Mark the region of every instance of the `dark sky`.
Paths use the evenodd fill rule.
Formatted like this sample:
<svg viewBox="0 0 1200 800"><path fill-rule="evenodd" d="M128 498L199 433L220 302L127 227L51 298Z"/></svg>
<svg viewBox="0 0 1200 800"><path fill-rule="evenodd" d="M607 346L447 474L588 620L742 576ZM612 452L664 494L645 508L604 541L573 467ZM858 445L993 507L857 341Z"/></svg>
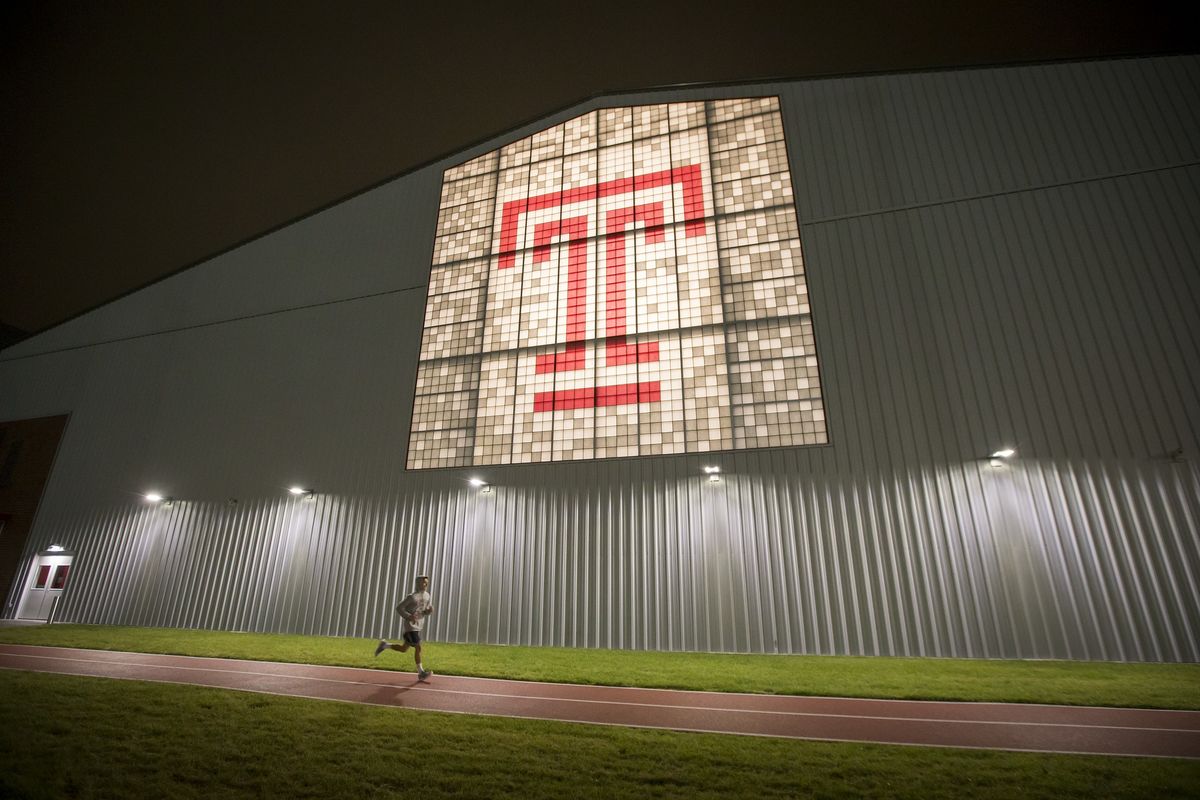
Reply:
<svg viewBox="0 0 1200 800"><path fill-rule="evenodd" d="M660 85L1194 50L1196 37L1168 5L1093 0L1000 2L947 1L622 3L270 2L22 2L3 5L0 98L3 204L0 214L0 322L36 332L404 170L598 92Z"/></svg>

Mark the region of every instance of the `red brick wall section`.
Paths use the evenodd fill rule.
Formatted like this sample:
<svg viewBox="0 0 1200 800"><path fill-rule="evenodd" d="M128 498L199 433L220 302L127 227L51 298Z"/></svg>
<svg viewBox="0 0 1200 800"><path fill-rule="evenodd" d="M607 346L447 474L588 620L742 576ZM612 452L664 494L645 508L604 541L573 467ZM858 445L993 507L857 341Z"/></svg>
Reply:
<svg viewBox="0 0 1200 800"><path fill-rule="evenodd" d="M15 580L21 554L25 545L67 421L66 415L34 419L0 422L0 519L3 523L0 533L0 602L6 602ZM10 609L5 605L3 617L10 617L15 609Z"/></svg>

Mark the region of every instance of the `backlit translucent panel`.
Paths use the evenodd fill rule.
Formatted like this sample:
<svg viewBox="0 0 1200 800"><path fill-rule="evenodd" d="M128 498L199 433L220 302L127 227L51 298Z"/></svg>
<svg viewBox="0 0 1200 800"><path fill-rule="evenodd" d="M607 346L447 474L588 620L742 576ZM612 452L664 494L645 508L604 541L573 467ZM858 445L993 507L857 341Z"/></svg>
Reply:
<svg viewBox="0 0 1200 800"><path fill-rule="evenodd" d="M409 468L564 461L826 443L827 435L800 238L778 99L767 97L601 109L563 122L445 171L436 230L408 457Z"/></svg>
<svg viewBox="0 0 1200 800"><path fill-rule="evenodd" d="M552 461L553 447L554 421L552 410L555 387L555 373L537 370L538 361L554 357L556 348L524 348L517 353L517 366L513 434L512 463Z"/></svg>
<svg viewBox="0 0 1200 800"><path fill-rule="evenodd" d="M552 354L561 361L564 356L568 358L581 358L581 363L573 364L576 368L554 372L553 394L533 399L534 406L552 414L554 431L553 460L580 460L594 458L595 423L596 407L595 403L596 367L600 355L597 351L597 343L593 339L574 351L569 346L555 349Z"/></svg>
<svg viewBox="0 0 1200 800"><path fill-rule="evenodd" d="M763 98L732 99L713 101L708 104L708 123L711 125L737 118L766 113L773 113L778 115L779 105L777 97L761 97Z"/></svg>
<svg viewBox="0 0 1200 800"><path fill-rule="evenodd" d="M705 452L731 449L732 437L725 334L722 327L713 326L707 328L690 330L681 334L681 363L686 366L683 379L686 448L688 452Z"/></svg>
<svg viewBox="0 0 1200 800"><path fill-rule="evenodd" d="M440 207L442 211L438 218L446 217L451 209L462 205L489 200L495 196L496 177L494 171L484 174L471 176L453 180L447 179L443 184Z"/></svg>
<svg viewBox="0 0 1200 800"><path fill-rule="evenodd" d="M530 162L539 162L550 159L560 160L563 154L564 126L559 125L533 135L530 139Z"/></svg>
<svg viewBox="0 0 1200 800"><path fill-rule="evenodd" d="M559 341L557 326L560 318L558 305L560 274L567 272L567 263L571 251L569 245L553 245L521 253L520 259L523 269L523 281L520 326L522 348L553 345Z"/></svg>
<svg viewBox="0 0 1200 800"><path fill-rule="evenodd" d="M640 139L663 135L669 131L669 105L658 105L634 107L630 110L633 124L633 138Z"/></svg>
<svg viewBox="0 0 1200 800"><path fill-rule="evenodd" d="M767 113L755 116L747 117L713 125L710 130L713 152L719 152L776 142L784 139L782 125L779 115L775 113Z"/></svg>
<svg viewBox="0 0 1200 800"><path fill-rule="evenodd" d="M458 262L446 266L434 268L431 272L429 287L429 294L431 298L437 295L462 291L467 289L484 288L487 280L489 260L484 258L479 260Z"/></svg>
<svg viewBox="0 0 1200 800"><path fill-rule="evenodd" d="M780 244L772 243L742 246L723 251L721 279L726 285L747 282L770 280L786 276L798 276L803 274L803 258L798 240L791 240Z"/></svg>
<svg viewBox="0 0 1200 800"><path fill-rule="evenodd" d="M554 326L549 343L571 343L591 341L603 335L597 329L598 315L595 308L596 296L595 287L604 285L602 276L598 271L597 247L602 246L602 240L593 238L579 240L555 246L554 252L561 267L554 276L557 281L556 312L551 322Z"/></svg>
<svg viewBox="0 0 1200 800"><path fill-rule="evenodd" d="M614 108L598 110L599 147L603 147L632 141L633 135L633 119L632 108Z"/></svg>
<svg viewBox="0 0 1200 800"><path fill-rule="evenodd" d="M527 137L502 147L499 151L499 159L498 168L503 171L518 166L530 164L530 155L532 143L532 137Z"/></svg>
<svg viewBox="0 0 1200 800"><path fill-rule="evenodd" d="M637 333L677 330L680 326L679 317L678 271L674 235L682 233L682 226L669 226L656 238L646 236L636 237L632 245L637 266L633 275L634 286L635 314L630 327Z"/></svg>
<svg viewBox="0 0 1200 800"><path fill-rule="evenodd" d="M479 381L479 374L471 359L440 359L424 362L419 369L415 394L419 396L444 392L453 392L474 391Z"/></svg>
<svg viewBox="0 0 1200 800"><path fill-rule="evenodd" d="M581 153L594 152L598 141L597 118L597 112L591 112L563 123L564 131L564 155L570 155Z"/></svg>
<svg viewBox="0 0 1200 800"><path fill-rule="evenodd" d="M490 226L494 200L489 198L446 209L440 217L436 234L437 238Z"/></svg>
<svg viewBox="0 0 1200 800"><path fill-rule="evenodd" d="M684 421L685 411L682 369L679 338L675 332L660 336L643 336L638 339L639 346L654 344L658 349L656 361L651 364L643 365L639 370L638 381L644 385L648 383L653 387L646 391L657 393L657 401L644 403L639 412L639 455L668 454L686 452Z"/></svg>
<svg viewBox="0 0 1200 800"><path fill-rule="evenodd" d="M420 355L421 362L433 359L472 355L479 352L482 324L478 319L425 328Z"/></svg>
<svg viewBox="0 0 1200 800"><path fill-rule="evenodd" d="M481 175L490 175L495 173L499 155L497 151L493 151L461 164L463 165L446 170L444 174L444 182L448 183L465 177Z"/></svg>
<svg viewBox="0 0 1200 800"><path fill-rule="evenodd" d="M745 179L749 177L773 174L787 169L786 151L782 141L713 153L712 163L714 178L718 183L733 180Z"/></svg>
<svg viewBox="0 0 1200 800"><path fill-rule="evenodd" d="M793 193L789 175L785 172L772 174L738 178L715 185L716 207L719 213L726 214L768 208L783 205L790 205L793 201Z"/></svg>
<svg viewBox="0 0 1200 800"><path fill-rule="evenodd" d="M435 266L483 256L487 254L490 241L489 232L485 227L448 234L435 239L433 262Z"/></svg>
<svg viewBox="0 0 1200 800"><path fill-rule="evenodd" d="M514 396L517 374L517 356L515 351L484 356L480 370L478 416L475 429L474 464L502 464L511 462L513 437Z"/></svg>
<svg viewBox="0 0 1200 800"><path fill-rule="evenodd" d="M421 396L417 397L414 406L414 415L413 430L420 431L448 429L465 430L472 428L477 414L476 404L478 392L449 392Z"/></svg>
<svg viewBox="0 0 1200 800"><path fill-rule="evenodd" d="M677 281L680 324L684 329L721 323L725 317L721 296L722 288L716 242L713 236L689 236L685 226L677 226L673 232L677 267ZM707 225L712 226L714 222L708 221Z"/></svg>
<svg viewBox="0 0 1200 800"><path fill-rule="evenodd" d="M668 106L669 127L670 131L678 131L707 125L705 102L691 102L689 103L675 103Z"/></svg>
<svg viewBox="0 0 1200 800"><path fill-rule="evenodd" d="M431 296L426 307L425 325L427 329L462 321L478 319L481 311L481 291L478 287L462 291Z"/></svg>

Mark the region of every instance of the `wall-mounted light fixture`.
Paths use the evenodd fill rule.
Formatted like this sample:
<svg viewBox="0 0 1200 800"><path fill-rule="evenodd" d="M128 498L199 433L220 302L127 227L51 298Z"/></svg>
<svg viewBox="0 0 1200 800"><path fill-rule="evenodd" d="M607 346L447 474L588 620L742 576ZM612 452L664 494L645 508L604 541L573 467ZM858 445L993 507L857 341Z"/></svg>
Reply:
<svg viewBox="0 0 1200 800"><path fill-rule="evenodd" d="M472 477L468 479L468 483L472 486L480 489L480 493L488 494L492 491L491 486L483 479L476 477Z"/></svg>
<svg viewBox="0 0 1200 800"><path fill-rule="evenodd" d="M175 502L175 498L159 494L154 492L151 492L144 495L143 496L146 501L155 504L161 504L165 507L169 507L173 506Z"/></svg>
<svg viewBox="0 0 1200 800"><path fill-rule="evenodd" d="M53 544L47 548L47 552L62 552L65 550L61 545Z"/></svg>
<svg viewBox="0 0 1200 800"><path fill-rule="evenodd" d="M720 466L714 465L709 466L704 466L703 469L704 473L708 475L708 479L710 483L717 483L721 481L721 476L720 474L721 470Z"/></svg>
<svg viewBox="0 0 1200 800"><path fill-rule="evenodd" d="M1004 466L1005 460L1015 455L1014 448L1004 447L993 452L989 457L991 466L996 467Z"/></svg>
<svg viewBox="0 0 1200 800"><path fill-rule="evenodd" d="M314 490L297 486L293 486L288 490L292 495L301 497L304 500L313 500L315 494Z"/></svg>

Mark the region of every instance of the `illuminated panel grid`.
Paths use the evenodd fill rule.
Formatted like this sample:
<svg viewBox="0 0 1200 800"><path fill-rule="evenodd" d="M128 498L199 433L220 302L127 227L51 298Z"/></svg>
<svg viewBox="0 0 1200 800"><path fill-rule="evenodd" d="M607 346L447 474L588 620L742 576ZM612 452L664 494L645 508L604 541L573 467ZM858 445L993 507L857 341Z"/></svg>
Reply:
<svg viewBox="0 0 1200 800"><path fill-rule="evenodd" d="M800 241L778 100L769 97L603 109L571 119L444 172L408 452L411 469L556 461L824 444L827 436Z"/></svg>

